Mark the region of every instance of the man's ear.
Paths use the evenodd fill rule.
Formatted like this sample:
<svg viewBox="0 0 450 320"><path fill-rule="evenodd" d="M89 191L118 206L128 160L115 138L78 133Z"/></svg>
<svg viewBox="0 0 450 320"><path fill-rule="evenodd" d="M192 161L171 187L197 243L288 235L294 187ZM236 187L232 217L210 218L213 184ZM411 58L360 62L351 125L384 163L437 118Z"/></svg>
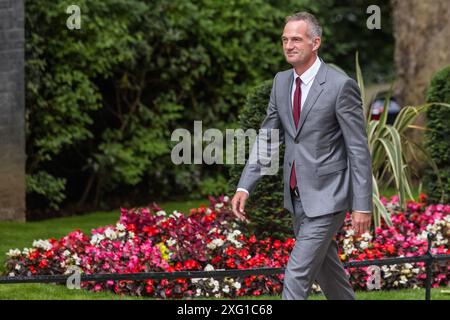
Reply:
<svg viewBox="0 0 450 320"><path fill-rule="evenodd" d="M313 51L317 51L319 48L321 44L321 39L320 37L316 37L313 41Z"/></svg>

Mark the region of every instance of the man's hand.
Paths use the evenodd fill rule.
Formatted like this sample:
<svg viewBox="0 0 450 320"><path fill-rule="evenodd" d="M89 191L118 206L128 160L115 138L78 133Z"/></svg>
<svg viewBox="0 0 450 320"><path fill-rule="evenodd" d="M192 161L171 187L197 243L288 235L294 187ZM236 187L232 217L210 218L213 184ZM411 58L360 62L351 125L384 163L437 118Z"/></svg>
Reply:
<svg viewBox="0 0 450 320"><path fill-rule="evenodd" d="M357 211L353 211L352 214L352 226L356 236L359 236L366 232L370 231L370 227L372 219L372 215L370 213L366 213Z"/></svg>
<svg viewBox="0 0 450 320"><path fill-rule="evenodd" d="M248 197L247 193L243 191L238 191L234 196L231 202L232 206L232 211L236 218L240 220L245 222L249 222L247 218L246 219L244 210L245 206L245 203Z"/></svg>

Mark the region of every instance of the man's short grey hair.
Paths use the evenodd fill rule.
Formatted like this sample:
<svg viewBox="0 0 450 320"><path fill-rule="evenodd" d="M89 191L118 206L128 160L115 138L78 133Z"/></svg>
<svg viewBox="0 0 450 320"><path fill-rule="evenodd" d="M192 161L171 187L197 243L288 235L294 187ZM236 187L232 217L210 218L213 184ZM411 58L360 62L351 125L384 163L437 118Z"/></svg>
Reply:
<svg viewBox="0 0 450 320"><path fill-rule="evenodd" d="M291 21L304 21L309 25L307 33L311 40L317 37L321 38L322 34L322 28L319 22L315 16L307 12L302 11L304 12L298 12L292 15L286 17L285 22L286 24Z"/></svg>

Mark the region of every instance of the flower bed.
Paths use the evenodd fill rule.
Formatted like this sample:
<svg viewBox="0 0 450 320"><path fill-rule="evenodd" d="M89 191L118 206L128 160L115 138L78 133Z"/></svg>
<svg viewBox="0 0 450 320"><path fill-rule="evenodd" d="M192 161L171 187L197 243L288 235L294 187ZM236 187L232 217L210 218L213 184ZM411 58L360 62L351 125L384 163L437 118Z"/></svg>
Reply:
<svg viewBox="0 0 450 320"><path fill-rule="evenodd" d="M149 208L131 209L122 209L120 218L117 224L94 229L90 237L77 230L60 239L39 240L34 242L32 248L9 250L5 268L10 276L33 275L65 274L75 266L86 274L151 272L168 271L234 269L243 269L263 267L284 267L295 242L292 238L282 241L269 238L260 239L242 234L232 216L228 196L216 199L210 198L211 206L192 209L187 216L175 211L169 215L156 205ZM343 230L337 237L341 251L340 256L343 261L354 261L392 257L422 255L427 249L426 233L430 231L436 234L432 253L450 253L448 242L450 235L450 205L426 205L424 195L421 203L409 202L406 212L399 211L396 197L383 201L392 213L393 227L382 226L376 229L373 236L366 234L356 239L351 228L348 214ZM210 278L202 279L191 279L132 281L81 282L83 288L94 291L109 290L119 294L141 295L164 298L181 298L205 296L230 297L249 295L281 294L283 275L268 276L252 276L215 280ZM381 272L381 289L412 288L422 286L425 278L424 263L383 266ZM350 278L355 290L367 290L367 280L369 276L367 268L350 268ZM448 284L449 266L445 263L434 267L433 287Z"/></svg>

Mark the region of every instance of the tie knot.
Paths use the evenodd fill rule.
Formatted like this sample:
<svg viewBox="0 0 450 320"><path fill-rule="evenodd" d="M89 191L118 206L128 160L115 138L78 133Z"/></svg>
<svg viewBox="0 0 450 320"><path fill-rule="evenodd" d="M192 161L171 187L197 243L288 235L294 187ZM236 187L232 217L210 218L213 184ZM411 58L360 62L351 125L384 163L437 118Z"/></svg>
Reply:
<svg viewBox="0 0 450 320"><path fill-rule="evenodd" d="M296 80L296 86L299 86L301 82L301 81L300 77L297 77Z"/></svg>

